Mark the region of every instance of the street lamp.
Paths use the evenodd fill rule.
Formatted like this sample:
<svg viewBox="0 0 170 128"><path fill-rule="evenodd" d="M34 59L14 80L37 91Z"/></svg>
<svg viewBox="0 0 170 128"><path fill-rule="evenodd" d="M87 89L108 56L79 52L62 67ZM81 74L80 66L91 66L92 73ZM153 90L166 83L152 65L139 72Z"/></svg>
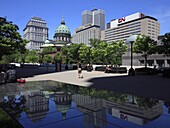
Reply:
<svg viewBox="0 0 170 128"><path fill-rule="evenodd" d="M133 44L136 40L138 35L133 35L129 37L128 37L126 41L126 43L130 43L131 45L131 68L129 70L128 75L130 76L134 76L135 74L135 70L133 68Z"/></svg>

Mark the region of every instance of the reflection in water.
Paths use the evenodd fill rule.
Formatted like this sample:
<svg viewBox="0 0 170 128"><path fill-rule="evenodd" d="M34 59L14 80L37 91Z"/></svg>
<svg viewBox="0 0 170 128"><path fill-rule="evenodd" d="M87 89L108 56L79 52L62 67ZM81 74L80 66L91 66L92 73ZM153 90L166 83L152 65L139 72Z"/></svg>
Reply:
<svg viewBox="0 0 170 128"><path fill-rule="evenodd" d="M62 113L62 118L63 120L66 119L66 113L71 107L71 103L72 99L71 94L68 94L61 91L62 92L55 92L54 97L54 102L56 103L57 109L58 111Z"/></svg>
<svg viewBox="0 0 170 128"><path fill-rule="evenodd" d="M62 118L61 121L70 118L67 115L70 110L75 109L82 113L83 113L83 119L85 127L87 128L91 126L98 127L107 127L108 115L111 115L113 119L116 118L134 123L138 125L144 125L157 118L162 114L163 110L162 101L147 98L139 97L133 95L127 94L120 94L110 91L102 90L98 90L93 88L89 88L74 86L62 83L50 81L44 81L40 82L33 82L27 83L23 86L11 85L7 85L3 88L5 91L0 93L1 104L8 113L18 120L20 119L20 123L22 124L21 117L25 112L26 116L22 117L23 118L27 118L34 124L39 123L43 123L43 121L49 114L50 110L50 106L49 101L55 103L56 107L57 114L60 113ZM164 105L170 107L169 102L165 102ZM76 108L72 108L72 103L76 104Z"/></svg>
<svg viewBox="0 0 170 128"><path fill-rule="evenodd" d="M41 119L43 119L46 115L49 109L48 106L49 106L48 101L49 100L45 98L43 92L39 91L29 91L24 93L27 101L26 104L26 109L27 107L26 113L28 117L31 121L36 122L41 121Z"/></svg>

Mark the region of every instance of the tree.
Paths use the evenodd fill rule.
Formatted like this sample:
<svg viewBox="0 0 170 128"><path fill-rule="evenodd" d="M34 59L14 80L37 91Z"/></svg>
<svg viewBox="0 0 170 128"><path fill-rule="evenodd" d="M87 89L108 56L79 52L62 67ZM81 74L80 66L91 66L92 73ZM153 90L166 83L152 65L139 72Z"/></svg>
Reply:
<svg viewBox="0 0 170 128"><path fill-rule="evenodd" d="M109 44L108 45L106 48L107 54L106 58L107 58L108 63L112 65L110 66L114 65L116 68L119 64L119 67L122 63L122 56L127 50L127 46L124 41L120 40L122 41L113 42Z"/></svg>
<svg viewBox="0 0 170 128"><path fill-rule="evenodd" d="M44 55L43 60L42 59L43 63L49 62L52 62L53 59L52 58L50 55Z"/></svg>
<svg viewBox="0 0 170 128"><path fill-rule="evenodd" d="M53 60L54 58L54 62L61 62L62 60L62 53L61 52L57 52L54 56Z"/></svg>
<svg viewBox="0 0 170 128"><path fill-rule="evenodd" d="M107 42L99 40L94 39L94 42L90 43L93 45L90 47L93 47L93 51L91 52L93 52L94 60L95 61L99 63L102 63L103 65L107 63L107 58L106 60L107 53L106 48L107 48L109 44ZM92 39L91 41L93 41Z"/></svg>
<svg viewBox="0 0 170 128"><path fill-rule="evenodd" d="M161 53L162 53L167 56L170 56L170 33L166 33L163 38L162 41Z"/></svg>
<svg viewBox="0 0 170 128"><path fill-rule="evenodd" d="M80 57L82 62L86 64L88 64L86 63L90 64L90 59L92 55L91 54L91 48L84 44L80 47L80 48L78 52L79 53L79 57Z"/></svg>
<svg viewBox="0 0 170 128"><path fill-rule="evenodd" d="M41 52L41 54L45 54L54 53L56 52L56 47L48 46L49 47L44 47Z"/></svg>
<svg viewBox="0 0 170 128"><path fill-rule="evenodd" d="M13 23L6 20L6 18L0 17L0 59L2 59L2 56L5 55L10 55L15 53L19 51L22 53L26 52L25 51L25 46L27 42L28 44L28 41L27 41L23 39L22 39L21 35L17 32L19 29L17 25L13 24Z"/></svg>
<svg viewBox="0 0 170 128"><path fill-rule="evenodd" d="M65 58L67 55L67 59L70 60L70 63L77 63L77 61L81 59L79 55L79 52L78 52L80 48L83 44L72 44L68 46L66 46L61 48L61 52L62 52L64 56L65 54Z"/></svg>
<svg viewBox="0 0 170 128"><path fill-rule="evenodd" d="M139 53L143 55L141 56L145 58L145 67L147 67L147 59L149 55L156 53L156 48L157 42L152 39L148 36L144 35L139 35L136 40L133 46L133 49L135 53Z"/></svg>
<svg viewBox="0 0 170 128"><path fill-rule="evenodd" d="M96 39L90 39L90 44L92 48L91 49L91 54L93 59L91 59L95 62L101 63L104 64L110 64L115 66L123 64L122 63L122 56L127 50L127 45L122 41L115 42L109 43L108 43L105 41L100 40Z"/></svg>
<svg viewBox="0 0 170 128"><path fill-rule="evenodd" d="M39 62L39 55L37 51L33 50L34 51L29 51L25 59L26 62L29 63L34 63Z"/></svg>

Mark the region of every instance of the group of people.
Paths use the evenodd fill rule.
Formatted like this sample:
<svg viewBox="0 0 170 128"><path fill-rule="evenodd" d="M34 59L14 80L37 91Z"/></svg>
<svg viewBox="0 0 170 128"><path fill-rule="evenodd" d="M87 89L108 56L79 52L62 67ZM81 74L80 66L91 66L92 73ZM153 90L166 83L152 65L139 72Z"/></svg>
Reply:
<svg viewBox="0 0 170 128"><path fill-rule="evenodd" d="M0 66L0 83L5 83L16 82L17 78L15 67L11 66Z"/></svg>

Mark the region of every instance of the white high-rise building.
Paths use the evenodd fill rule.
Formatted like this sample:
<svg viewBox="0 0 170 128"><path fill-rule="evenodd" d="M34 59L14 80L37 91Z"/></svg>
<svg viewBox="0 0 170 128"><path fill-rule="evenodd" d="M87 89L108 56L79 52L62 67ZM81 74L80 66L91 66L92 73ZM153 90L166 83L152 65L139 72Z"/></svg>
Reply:
<svg viewBox="0 0 170 128"><path fill-rule="evenodd" d="M32 50L37 50L39 51L41 46L44 44L45 40L49 39L48 38L48 29L46 25L46 21L38 17L32 17L28 22L26 26L23 31L24 31L24 39L31 41L26 45L26 47L27 49Z"/></svg>
<svg viewBox="0 0 170 128"><path fill-rule="evenodd" d="M116 41L121 40L125 40L132 35L137 34L143 34L151 37L152 39L157 40L158 40L158 36L160 35L160 24L157 20L157 19L150 16L146 16L143 14L139 12L133 14L117 19L110 21L112 22L107 23L107 26L106 30L102 31L101 34L101 40L104 40L108 42Z"/></svg>
<svg viewBox="0 0 170 128"><path fill-rule="evenodd" d="M101 34L101 40L104 40L108 42L112 42L122 40L126 41L129 36L134 35L143 34L150 37L154 40L157 41L160 34L160 24L156 18L149 16L147 16L139 12L136 13L132 14L121 18L112 20L108 23L107 22L107 26L106 30L102 31ZM161 55L154 54L149 56L147 62L149 66L158 65L166 66L168 61L163 61L166 60L162 58L165 58ZM133 54L133 65L135 66L139 66L144 65L144 57L141 56L141 54ZM131 64L130 57L130 47L128 44L128 52L125 53L122 57L122 65L129 65Z"/></svg>

